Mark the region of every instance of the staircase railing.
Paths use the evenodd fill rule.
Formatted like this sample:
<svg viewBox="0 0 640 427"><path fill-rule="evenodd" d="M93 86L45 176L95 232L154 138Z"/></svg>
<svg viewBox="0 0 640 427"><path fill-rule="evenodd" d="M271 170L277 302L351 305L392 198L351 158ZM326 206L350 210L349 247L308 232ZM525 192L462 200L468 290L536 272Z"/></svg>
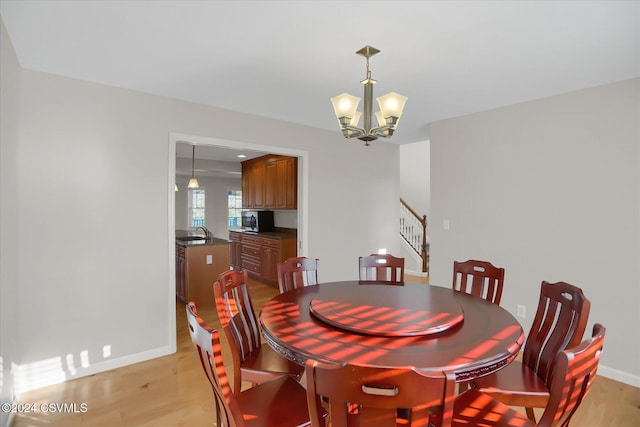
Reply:
<svg viewBox="0 0 640 427"><path fill-rule="evenodd" d="M419 215L400 197L400 234L411 247L422 259L422 272L428 272L429 264L429 256L428 245L426 235L427 219L426 215Z"/></svg>

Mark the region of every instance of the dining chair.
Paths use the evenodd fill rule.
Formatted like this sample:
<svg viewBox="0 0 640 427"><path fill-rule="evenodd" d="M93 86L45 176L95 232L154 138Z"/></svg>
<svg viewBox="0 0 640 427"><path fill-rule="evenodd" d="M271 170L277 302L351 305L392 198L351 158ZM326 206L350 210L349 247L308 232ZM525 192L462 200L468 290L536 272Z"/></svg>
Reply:
<svg viewBox="0 0 640 427"><path fill-rule="evenodd" d="M462 262L454 261L452 286L453 290L481 297L488 301L499 305L502 293L505 272L504 268L499 268L486 261L470 260Z"/></svg>
<svg viewBox="0 0 640 427"><path fill-rule="evenodd" d="M280 293L310 285L314 285L319 283L318 278L319 260L305 257L294 257L277 264L277 274Z"/></svg>
<svg viewBox="0 0 640 427"><path fill-rule="evenodd" d="M488 395L476 389L468 390L455 399L452 427L467 427L471 426L498 427L516 426L521 427L568 427L571 418L589 391L595 379L605 338L606 328L600 324L594 324L592 337L573 348L560 351L555 359L550 387L550 396L538 423Z"/></svg>
<svg viewBox="0 0 640 427"><path fill-rule="evenodd" d="M233 393L227 378L222 356L221 347L218 331L210 327L198 316L196 304L190 301L186 306L187 317L190 336L196 348L204 371L213 391L215 402L216 426L223 427L265 427L306 426L310 425L305 389L289 376L284 376L274 380L266 382L239 393Z"/></svg>
<svg viewBox="0 0 640 427"><path fill-rule="evenodd" d="M388 254L373 254L363 257L359 257L359 280L374 281L390 283L400 283L404 281L404 258L398 258Z"/></svg>
<svg viewBox="0 0 640 427"><path fill-rule="evenodd" d="M324 408L328 408L328 425L335 427L373 426L377 427L416 426L428 426L431 418L438 418L438 426L449 427L452 415L455 387L455 376L452 372L448 373L442 372L436 374L421 372L412 367L400 368L389 368L355 365L343 363L327 364L309 359L306 363L307 399L312 427L325 427Z"/></svg>
<svg viewBox="0 0 640 427"><path fill-rule="evenodd" d="M241 389L242 381L247 381L253 384L257 384L274 379L283 375L292 375L297 378L302 374L304 368L284 358L270 347L261 341L261 335L258 321L251 300L248 287L248 275L246 270L230 270L220 274L213 286L214 294L218 316L230 346L233 357L234 384L233 389L237 394Z"/></svg>
<svg viewBox="0 0 640 427"><path fill-rule="evenodd" d="M545 408L549 401L549 387L552 379L554 359L561 351L578 345L582 340L590 312L590 303L584 295L581 289L565 282L551 283L542 281L538 307L524 347L522 361L515 361L493 374L473 380L470 386L507 405L524 407L530 419L535 420L533 408Z"/></svg>

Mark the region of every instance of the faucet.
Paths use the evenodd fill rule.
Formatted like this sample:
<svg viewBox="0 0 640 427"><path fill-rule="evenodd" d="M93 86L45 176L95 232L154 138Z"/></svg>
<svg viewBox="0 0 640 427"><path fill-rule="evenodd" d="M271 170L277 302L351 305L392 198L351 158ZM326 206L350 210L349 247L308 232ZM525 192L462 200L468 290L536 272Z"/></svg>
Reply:
<svg viewBox="0 0 640 427"><path fill-rule="evenodd" d="M203 226L200 226L196 228L196 232L198 229L202 229L204 231L205 235L206 238L208 239L212 238L212 234L207 228Z"/></svg>

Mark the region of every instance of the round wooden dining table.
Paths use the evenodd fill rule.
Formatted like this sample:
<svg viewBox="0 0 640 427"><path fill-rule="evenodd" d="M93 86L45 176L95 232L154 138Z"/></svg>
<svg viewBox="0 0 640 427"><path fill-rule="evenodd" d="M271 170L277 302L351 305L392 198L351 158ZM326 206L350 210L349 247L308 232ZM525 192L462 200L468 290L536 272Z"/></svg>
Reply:
<svg viewBox="0 0 640 427"><path fill-rule="evenodd" d="M479 298L438 286L412 283L388 284L366 281L344 281L319 284L292 290L274 297L265 304L260 313L260 321L265 341L276 351L288 359L302 365L309 359L332 363L341 362L382 367L414 367L425 371L454 372L459 383L493 373L512 361L517 355L524 341L523 329L516 319L500 306Z"/></svg>

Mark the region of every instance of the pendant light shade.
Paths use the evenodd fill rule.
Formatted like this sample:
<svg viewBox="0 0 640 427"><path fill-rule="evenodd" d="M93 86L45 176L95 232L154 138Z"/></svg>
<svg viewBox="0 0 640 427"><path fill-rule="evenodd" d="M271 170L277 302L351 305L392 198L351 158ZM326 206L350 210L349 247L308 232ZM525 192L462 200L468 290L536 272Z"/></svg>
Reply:
<svg viewBox="0 0 640 427"><path fill-rule="evenodd" d="M192 175L187 187L190 188L199 188L199 185L197 180L194 175L195 155L195 145L193 145L192 148Z"/></svg>

